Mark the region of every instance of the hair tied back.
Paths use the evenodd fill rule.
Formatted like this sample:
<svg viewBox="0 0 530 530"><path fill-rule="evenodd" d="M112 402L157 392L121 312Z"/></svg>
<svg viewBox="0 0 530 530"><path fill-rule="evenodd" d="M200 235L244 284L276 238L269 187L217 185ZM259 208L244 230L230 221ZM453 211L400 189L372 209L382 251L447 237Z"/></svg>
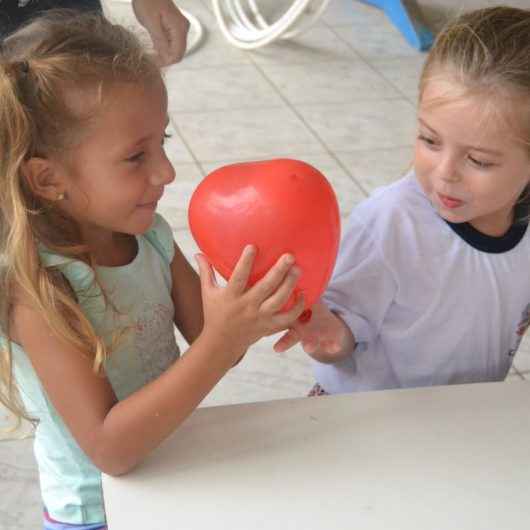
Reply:
<svg viewBox="0 0 530 530"><path fill-rule="evenodd" d="M17 64L21 73L25 76L29 73L29 62L26 60L24 60Z"/></svg>

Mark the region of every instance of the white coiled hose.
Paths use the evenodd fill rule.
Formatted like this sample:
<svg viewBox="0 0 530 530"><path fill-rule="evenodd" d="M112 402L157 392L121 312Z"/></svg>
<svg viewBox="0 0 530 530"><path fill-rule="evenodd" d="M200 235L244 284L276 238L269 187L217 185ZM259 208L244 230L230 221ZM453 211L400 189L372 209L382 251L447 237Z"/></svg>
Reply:
<svg viewBox="0 0 530 530"><path fill-rule="evenodd" d="M236 47L247 50L259 48L279 39L288 39L300 34L316 22L331 0L294 0L289 8L273 23L269 23L261 12L255 0L212 0L213 9L219 26L225 38ZM182 13L190 23L190 28L187 46L186 55L193 53L201 45L204 35L203 26L197 18L185 9L179 8ZM130 3L131 0L117 0L123 2Z"/></svg>
<svg viewBox="0 0 530 530"><path fill-rule="evenodd" d="M212 0L214 12L219 26L224 36L230 43L239 48L249 50L264 46L278 39L287 39L299 34L306 30L319 18L326 8L330 0L294 0L291 5L282 16L272 23L268 22L260 11L255 0Z"/></svg>

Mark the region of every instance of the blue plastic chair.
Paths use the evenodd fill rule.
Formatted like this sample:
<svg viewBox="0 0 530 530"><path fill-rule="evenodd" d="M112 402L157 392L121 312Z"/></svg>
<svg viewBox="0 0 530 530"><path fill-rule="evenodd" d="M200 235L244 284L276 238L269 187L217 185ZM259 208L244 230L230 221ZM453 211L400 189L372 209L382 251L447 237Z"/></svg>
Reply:
<svg viewBox="0 0 530 530"><path fill-rule="evenodd" d="M383 10L388 17L403 35L409 44L421 51L425 51L430 48L434 40L434 35L427 26L424 20L416 0L360 0L363 2L377 7Z"/></svg>

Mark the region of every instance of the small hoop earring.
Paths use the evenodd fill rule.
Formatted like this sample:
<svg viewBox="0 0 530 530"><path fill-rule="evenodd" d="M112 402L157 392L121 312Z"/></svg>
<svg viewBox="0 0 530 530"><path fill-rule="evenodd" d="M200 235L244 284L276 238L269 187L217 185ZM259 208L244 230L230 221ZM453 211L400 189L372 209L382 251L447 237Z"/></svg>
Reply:
<svg viewBox="0 0 530 530"><path fill-rule="evenodd" d="M57 194L56 201L58 201L56 202L61 201L65 199L65 194L64 192Z"/></svg>

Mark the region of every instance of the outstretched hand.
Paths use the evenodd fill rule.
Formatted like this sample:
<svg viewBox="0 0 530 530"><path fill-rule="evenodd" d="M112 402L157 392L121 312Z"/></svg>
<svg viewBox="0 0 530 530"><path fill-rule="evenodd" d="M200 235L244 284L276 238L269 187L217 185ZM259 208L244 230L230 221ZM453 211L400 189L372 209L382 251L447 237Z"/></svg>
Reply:
<svg viewBox="0 0 530 530"><path fill-rule="evenodd" d="M172 0L132 0L132 6L136 17L140 24L144 26L149 33L158 57L159 66L166 66L172 64L181 60L186 50L186 45L187 35L189 28L189 22L175 5Z"/></svg>
<svg viewBox="0 0 530 530"><path fill-rule="evenodd" d="M321 302L317 302L312 308L312 318L306 322L296 321L288 332L281 337L274 346L274 351L283 352L300 342L305 352L318 361L326 363L336 362L350 354L354 350L355 340L350 329L340 317L331 311Z"/></svg>

